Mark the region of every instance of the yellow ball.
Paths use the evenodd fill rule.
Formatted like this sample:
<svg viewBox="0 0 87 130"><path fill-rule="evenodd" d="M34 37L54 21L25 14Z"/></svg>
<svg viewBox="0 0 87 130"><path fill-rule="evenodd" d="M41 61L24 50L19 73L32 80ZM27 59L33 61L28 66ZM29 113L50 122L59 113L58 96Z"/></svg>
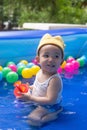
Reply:
<svg viewBox="0 0 87 130"><path fill-rule="evenodd" d="M26 68L22 70L22 77L25 78L32 78L33 74L32 70L30 68Z"/></svg>
<svg viewBox="0 0 87 130"><path fill-rule="evenodd" d="M22 63L26 65L28 64L28 61L26 60L21 60L20 63Z"/></svg>
<svg viewBox="0 0 87 130"><path fill-rule="evenodd" d="M64 61L61 66L62 69L64 69L66 65L66 61Z"/></svg>
<svg viewBox="0 0 87 130"><path fill-rule="evenodd" d="M1 65L0 67L0 71L2 71L3 67Z"/></svg>
<svg viewBox="0 0 87 130"><path fill-rule="evenodd" d="M41 68L37 65L36 65L31 68L31 69L33 73L34 77L40 69Z"/></svg>

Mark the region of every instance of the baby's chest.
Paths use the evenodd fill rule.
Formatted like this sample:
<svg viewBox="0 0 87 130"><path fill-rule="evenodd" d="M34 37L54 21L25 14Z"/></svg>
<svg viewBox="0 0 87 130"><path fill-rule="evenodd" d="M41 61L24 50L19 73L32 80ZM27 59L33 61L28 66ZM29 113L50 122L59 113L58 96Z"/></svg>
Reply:
<svg viewBox="0 0 87 130"><path fill-rule="evenodd" d="M47 91L47 88L48 84L46 83L41 83L35 82L34 87L36 90L45 91Z"/></svg>

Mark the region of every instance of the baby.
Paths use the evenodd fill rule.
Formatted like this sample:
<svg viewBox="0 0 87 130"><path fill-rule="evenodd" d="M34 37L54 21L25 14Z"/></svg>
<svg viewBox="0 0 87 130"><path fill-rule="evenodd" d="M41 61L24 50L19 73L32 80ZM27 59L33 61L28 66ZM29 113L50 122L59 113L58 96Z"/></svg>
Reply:
<svg viewBox="0 0 87 130"><path fill-rule="evenodd" d="M27 101L31 101L34 102L35 109L28 115L29 120L29 124L35 126L40 126L47 122L52 121L56 119L57 119L58 115L63 109L61 106L62 96L62 91L63 87L61 78L59 74L57 72L58 68L61 64L63 62L64 54L64 48L65 46L63 41L61 37L62 36L52 36L49 34L45 34L42 38L38 46L37 50L37 54L36 59L40 65L41 69L40 70L37 74L33 85L28 87L33 90L31 94L28 93L24 94L23 92L21 97L18 97L19 99Z"/></svg>

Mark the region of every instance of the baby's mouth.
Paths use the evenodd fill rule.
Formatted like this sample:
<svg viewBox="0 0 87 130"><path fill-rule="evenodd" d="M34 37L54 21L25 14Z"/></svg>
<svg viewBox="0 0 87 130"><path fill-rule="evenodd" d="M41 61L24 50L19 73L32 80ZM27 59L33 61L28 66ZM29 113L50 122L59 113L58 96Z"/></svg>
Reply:
<svg viewBox="0 0 87 130"><path fill-rule="evenodd" d="M51 65L49 64L46 66L53 68L55 67L55 65Z"/></svg>

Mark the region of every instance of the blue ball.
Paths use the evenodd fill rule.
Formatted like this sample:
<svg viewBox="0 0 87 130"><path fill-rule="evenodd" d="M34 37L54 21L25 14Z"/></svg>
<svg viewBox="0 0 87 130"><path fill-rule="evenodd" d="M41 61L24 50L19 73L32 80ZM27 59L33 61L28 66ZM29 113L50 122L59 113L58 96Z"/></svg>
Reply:
<svg viewBox="0 0 87 130"><path fill-rule="evenodd" d="M17 66L17 68L21 66L25 66L26 68L26 65L22 63L18 63Z"/></svg>
<svg viewBox="0 0 87 130"><path fill-rule="evenodd" d="M27 64L26 67L29 68L30 68L35 65L35 64L31 62Z"/></svg>
<svg viewBox="0 0 87 130"><path fill-rule="evenodd" d="M80 58L84 60L85 64L87 64L87 57L84 55Z"/></svg>
<svg viewBox="0 0 87 130"><path fill-rule="evenodd" d="M0 70L0 82L2 80L3 76L2 72Z"/></svg>

